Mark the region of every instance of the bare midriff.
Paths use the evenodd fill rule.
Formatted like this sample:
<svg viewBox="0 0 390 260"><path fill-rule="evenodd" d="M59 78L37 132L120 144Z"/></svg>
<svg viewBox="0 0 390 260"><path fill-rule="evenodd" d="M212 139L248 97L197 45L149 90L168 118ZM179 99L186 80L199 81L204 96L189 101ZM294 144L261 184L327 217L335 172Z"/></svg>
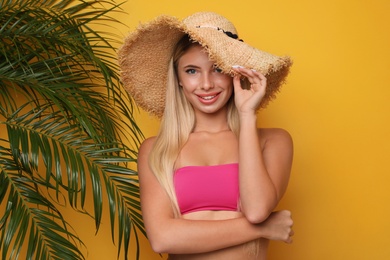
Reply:
<svg viewBox="0 0 390 260"><path fill-rule="evenodd" d="M239 260L243 259L248 260L266 260L267 249L269 241L265 239L260 239L260 240L247 243L215 251L204 253L195 254L173 255L169 255L169 260L227 260L225 259ZM186 219L195 220L221 220L237 218L242 216L242 212L230 211L198 211L183 215L182 218ZM253 253L256 246L258 249L258 254L256 255Z"/></svg>

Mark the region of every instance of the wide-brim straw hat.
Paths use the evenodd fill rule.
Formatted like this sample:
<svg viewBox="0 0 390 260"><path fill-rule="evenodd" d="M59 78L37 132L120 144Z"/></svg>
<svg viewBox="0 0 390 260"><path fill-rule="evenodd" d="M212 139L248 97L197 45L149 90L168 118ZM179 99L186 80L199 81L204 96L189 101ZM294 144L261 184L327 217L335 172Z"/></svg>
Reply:
<svg viewBox="0 0 390 260"><path fill-rule="evenodd" d="M126 37L123 44L120 48L118 55L121 72L121 78L123 85L138 105L146 111L158 117L162 117L164 110L168 68L176 43L186 34L205 48L210 58L223 73L234 74L231 66L238 65L258 71L264 74L267 79L267 90L260 107L263 108L274 98L280 87L284 82L292 62L288 56L277 56L255 48L240 40L233 24L223 16L212 12L198 12L182 20L168 15L162 15L147 23L139 25L137 29Z"/></svg>

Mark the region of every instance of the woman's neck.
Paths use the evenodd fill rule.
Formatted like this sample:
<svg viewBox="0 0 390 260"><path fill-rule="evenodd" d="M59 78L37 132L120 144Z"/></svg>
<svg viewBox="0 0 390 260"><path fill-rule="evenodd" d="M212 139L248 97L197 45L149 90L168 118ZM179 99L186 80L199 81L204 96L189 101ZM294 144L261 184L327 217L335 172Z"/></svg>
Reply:
<svg viewBox="0 0 390 260"><path fill-rule="evenodd" d="M196 123L193 131L194 133L198 132L202 132L217 133L230 130L227 120L226 112L222 114L217 114L219 115L213 114L211 115L207 114L203 114L200 116L196 116Z"/></svg>

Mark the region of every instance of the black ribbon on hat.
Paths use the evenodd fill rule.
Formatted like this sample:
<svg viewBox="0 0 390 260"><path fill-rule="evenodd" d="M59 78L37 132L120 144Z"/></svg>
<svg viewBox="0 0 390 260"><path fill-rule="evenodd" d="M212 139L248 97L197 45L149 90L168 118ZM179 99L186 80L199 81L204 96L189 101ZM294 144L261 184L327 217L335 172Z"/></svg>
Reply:
<svg viewBox="0 0 390 260"><path fill-rule="evenodd" d="M235 39L239 41L244 42L243 40L238 38L238 35L233 33L229 31L225 31L225 30L219 27L205 26L196 26L196 28L212 28L222 32L229 37Z"/></svg>

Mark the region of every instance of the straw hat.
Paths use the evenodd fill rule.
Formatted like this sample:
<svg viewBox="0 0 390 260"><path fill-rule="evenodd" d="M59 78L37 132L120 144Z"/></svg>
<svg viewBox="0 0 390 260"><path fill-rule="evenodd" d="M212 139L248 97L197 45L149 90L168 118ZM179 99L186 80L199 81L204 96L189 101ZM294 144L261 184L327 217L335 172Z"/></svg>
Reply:
<svg viewBox="0 0 390 260"><path fill-rule="evenodd" d="M209 56L224 73L233 73L232 66L239 65L259 71L267 77L267 90L260 107L265 107L275 96L287 75L292 62L288 56L281 57L259 50L247 44L238 38L237 32L233 24L223 16L210 12L198 12L181 21L175 17L164 15L159 16L149 23L139 25L137 29L125 38L124 43L119 50L119 63L121 70L121 79L125 88L135 100L138 105L148 112L158 117L162 116L164 110L168 65L173 53L176 43L187 33L191 39L201 44L207 51Z"/></svg>

